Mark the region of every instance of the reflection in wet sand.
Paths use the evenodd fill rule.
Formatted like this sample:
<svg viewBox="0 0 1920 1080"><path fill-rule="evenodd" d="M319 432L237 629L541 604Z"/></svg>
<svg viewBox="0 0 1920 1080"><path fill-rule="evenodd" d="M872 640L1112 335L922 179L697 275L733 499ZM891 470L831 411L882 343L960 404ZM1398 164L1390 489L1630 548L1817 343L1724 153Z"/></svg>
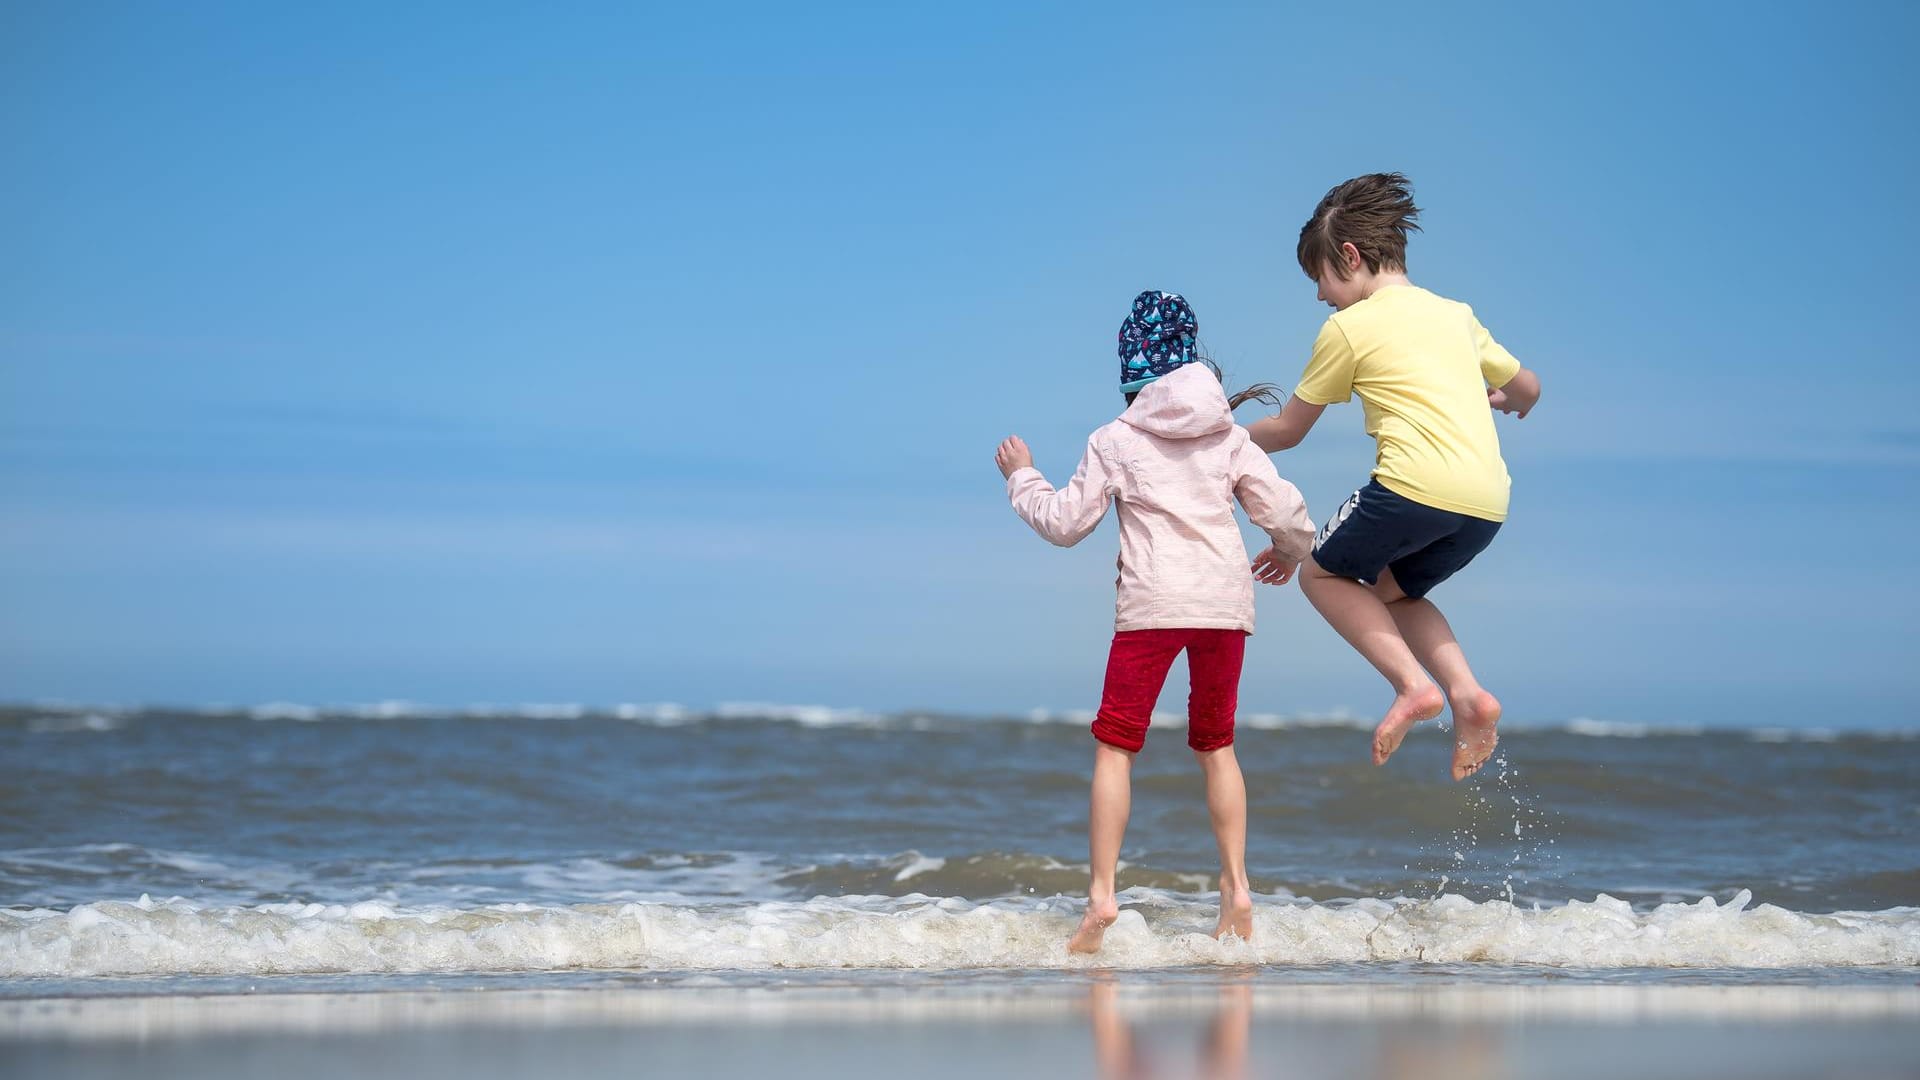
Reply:
<svg viewBox="0 0 1920 1080"><path fill-rule="evenodd" d="M1149 1052L1150 1046L1127 1020L1118 1002L1119 988L1114 977L1103 972L1088 990L1088 1008L1096 1061L1102 1080L1155 1080L1167 1076L1193 1075L1208 1080L1241 1080L1246 1077L1253 1001L1250 975L1232 976L1218 989L1218 1003L1201 1029L1202 1035L1194 1071L1166 1071L1156 1068L1156 1055Z"/></svg>

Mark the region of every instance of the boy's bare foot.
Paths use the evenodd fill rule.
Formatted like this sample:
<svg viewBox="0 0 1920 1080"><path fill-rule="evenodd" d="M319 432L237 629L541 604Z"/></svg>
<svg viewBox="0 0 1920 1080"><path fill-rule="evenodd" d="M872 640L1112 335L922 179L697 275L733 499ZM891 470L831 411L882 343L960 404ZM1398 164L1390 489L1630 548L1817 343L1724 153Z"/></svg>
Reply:
<svg viewBox="0 0 1920 1080"><path fill-rule="evenodd" d="M1223 880L1221 890L1221 904L1220 921L1212 937L1219 939L1230 933L1249 943L1252 937L1252 917L1253 905L1251 893L1245 890L1231 890Z"/></svg>
<svg viewBox="0 0 1920 1080"><path fill-rule="evenodd" d="M1446 705L1446 699L1437 686L1427 683L1419 688L1399 695L1375 730L1372 744L1373 761L1376 766L1383 765L1398 748L1412 725L1437 717Z"/></svg>
<svg viewBox="0 0 1920 1080"><path fill-rule="evenodd" d="M1456 744L1452 760L1452 776L1456 783L1478 772L1491 757L1498 741L1496 727L1503 708L1498 700L1485 690L1479 690L1452 703Z"/></svg>
<svg viewBox="0 0 1920 1080"><path fill-rule="evenodd" d="M1070 940L1068 947L1071 953L1090 954L1097 952L1102 946L1105 931L1117 918L1119 909L1115 898L1109 897L1101 899L1090 899L1082 922Z"/></svg>

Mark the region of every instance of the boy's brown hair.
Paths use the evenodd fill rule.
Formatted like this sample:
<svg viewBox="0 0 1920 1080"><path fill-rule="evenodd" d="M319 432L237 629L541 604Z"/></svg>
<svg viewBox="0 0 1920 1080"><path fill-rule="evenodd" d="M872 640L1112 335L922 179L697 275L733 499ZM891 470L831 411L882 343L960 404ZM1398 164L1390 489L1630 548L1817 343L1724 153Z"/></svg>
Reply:
<svg viewBox="0 0 1920 1080"><path fill-rule="evenodd" d="M1404 271L1406 242L1410 230L1419 230L1411 183L1402 173L1369 173L1332 187L1318 204L1311 218L1301 229L1297 249L1298 262L1309 278L1318 279L1322 266L1330 266L1343 280L1348 276L1341 245L1351 242L1371 272L1377 273L1383 269Z"/></svg>

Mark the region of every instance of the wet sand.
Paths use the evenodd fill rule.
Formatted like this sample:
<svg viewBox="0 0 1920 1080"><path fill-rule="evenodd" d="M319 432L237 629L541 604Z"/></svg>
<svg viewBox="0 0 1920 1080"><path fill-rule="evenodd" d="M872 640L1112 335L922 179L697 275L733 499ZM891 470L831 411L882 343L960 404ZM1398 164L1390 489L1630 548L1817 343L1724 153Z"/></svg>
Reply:
<svg viewBox="0 0 1920 1080"><path fill-rule="evenodd" d="M1275 983L1250 972L1171 981L1140 973L1033 980L775 986L560 989L474 989L36 998L0 1000L0 1074L15 1077L340 1077L479 1078L540 1073L557 1076L997 1077L1341 1076L1448 1080L1455 1077L1912 1077L1920 1074L1920 985L1810 986L1485 985L1454 982L1366 986Z"/></svg>

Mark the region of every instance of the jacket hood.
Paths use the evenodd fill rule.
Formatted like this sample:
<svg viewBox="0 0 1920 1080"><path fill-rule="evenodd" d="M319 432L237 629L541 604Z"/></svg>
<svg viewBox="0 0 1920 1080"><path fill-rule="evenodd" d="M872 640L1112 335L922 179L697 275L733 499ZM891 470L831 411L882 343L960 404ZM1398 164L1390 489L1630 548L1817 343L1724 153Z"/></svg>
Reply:
<svg viewBox="0 0 1920 1080"><path fill-rule="evenodd" d="M1119 419L1136 429L1167 439L1191 439L1221 431L1233 425L1232 413L1219 380L1204 363L1190 363L1145 386Z"/></svg>

